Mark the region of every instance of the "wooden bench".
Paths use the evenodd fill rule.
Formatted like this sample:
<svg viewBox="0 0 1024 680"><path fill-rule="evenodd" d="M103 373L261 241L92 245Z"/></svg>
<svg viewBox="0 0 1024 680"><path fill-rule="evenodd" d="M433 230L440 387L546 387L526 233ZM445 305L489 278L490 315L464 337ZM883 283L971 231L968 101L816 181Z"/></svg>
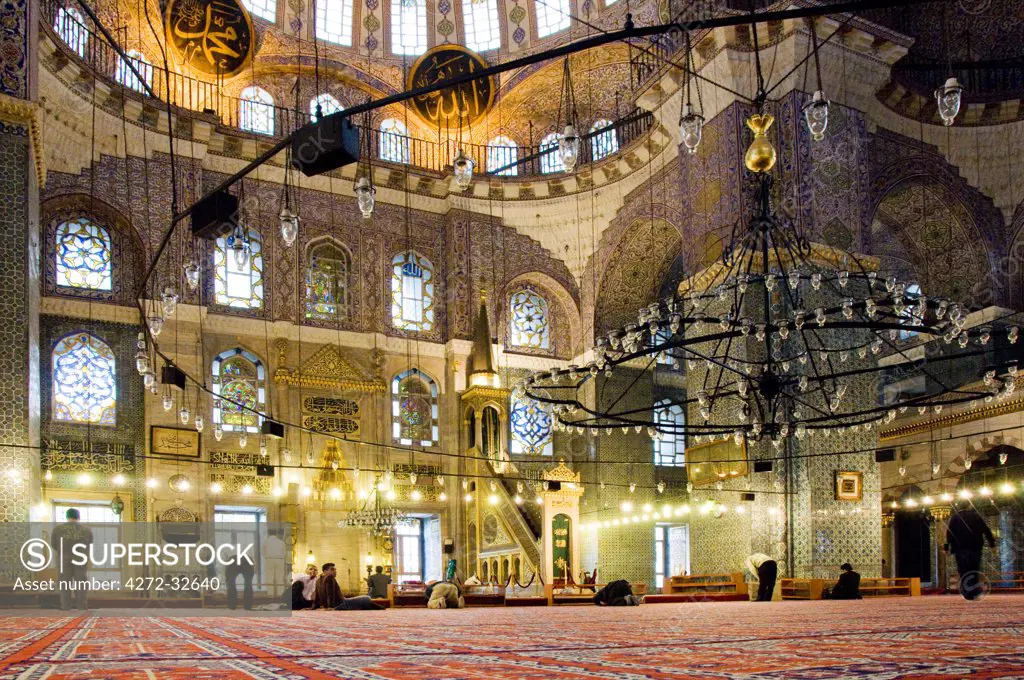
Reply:
<svg viewBox="0 0 1024 680"><path fill-rule="evenodd" d="M921 596L920 578L861 578L859 591L862 598L887 596ZM801 599L806 600L817 600L822 599L824 590L828 587L835 585L836 580L822 579L794 578L782 578L781 583L781 593L782 599L793 600Z"/></svg>
<svg viewBox="0 0 1024 680"><path fill-rule="evenodd" d="M426 606L426 585L421 583L411 584L392 584L387 585L387 598L391 607L399 607Z"/></svg>
<svg viewBox="0 0 1024 680"><path fill-rule="evenodd" d="M680 575L667 578L662 589L662 594L704 595L709 594L723 594L748 595L748 587L741 572L733 572L731 573Z"/></svg>
<svg viewBox="0 0 1024 680"><path fill-rule="evenodd" d="M999 572L1001 573L984 574L993 592L1024 592L1024 572Z"/></svg>
<svg viewBox="0 0 1024 680"><path fill-rule="evenodd" d="M504 605L506 596L506 587L503 585L491 584L475 585L463 586L462 591L464 601L467 606L500 606Z"/></svg>
<svg viewBox="0 0 1024 680"><path fill-rule="evenodd" d="M567 587L550 584L544 584L544 595L549 606L557 604L592 604L595 593L607 584L593 584L571 585ZM647 583L631 583L633 595L647 595Z"/></svg>
<svg viewBox="0 0 1024 680"><path fill-rule="evenodd" d="M780 578L781 590L781 597L785 600L821 600L826 581L821 579Z"/></svg>

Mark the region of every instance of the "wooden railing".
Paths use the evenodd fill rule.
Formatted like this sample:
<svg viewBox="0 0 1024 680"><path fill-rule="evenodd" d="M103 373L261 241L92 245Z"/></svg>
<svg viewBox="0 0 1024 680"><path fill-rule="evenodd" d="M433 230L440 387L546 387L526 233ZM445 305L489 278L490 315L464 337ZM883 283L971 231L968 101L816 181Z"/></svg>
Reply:
<svg viewBox="0 0 1024 680"><path fill-rule="evenodd" d="M310 112L268 103L247 100L225 94L218 83L194 78L164 69L162 65L135 61L135 67L145 75L156 97L180 109L210 115L226 126L269 139L283 137L311 120ZM115 49L109 44L87 18L80 21L67 11L74 7L74 0L41 0L41 21L50 32L55 43L80 59L96 76L105 79L112 88L124 87L126 97L149 98ZM450 172L452 161L460 145L452 140L427 140L373 129L367 136L373 160L411 166L440 174ZM476 174L481 175L524 176L548 174L557 147L542 148L531 140L529 144L516 147L491 147L479 144L461 144L465 154L474 160ZM646 135L654 123L652 113L636 109L631 113L613 122L610 126L593 132L582 131L579 160L580 166L614 155ZM614 151L603 155L609 144L591 144L594 137L610 131L614 137Z"/></svg>

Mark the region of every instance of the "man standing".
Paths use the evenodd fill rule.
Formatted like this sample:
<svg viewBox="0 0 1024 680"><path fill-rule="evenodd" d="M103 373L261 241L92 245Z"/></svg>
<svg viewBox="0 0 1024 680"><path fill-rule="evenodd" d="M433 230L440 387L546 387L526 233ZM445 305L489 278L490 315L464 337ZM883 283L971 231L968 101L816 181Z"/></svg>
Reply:
<svg viewBox="0 0 1024 680"><path fill-rule="evenodd" d="M777 575L777 564L775 560L763 553L755 553L748 557L745 564L747 571L757 578L759 584L756 601L772 601Z"/></svg>
<svg viewBox="0 0 1024 680"><path fill-rule="evenodd" d="M87 566L72 564L72 547L79 545L90 546L93 542L93 534L89 528L80 524L80 511L75 508L69 508L66 512L66 522L56 527L51 534L51 545L61 564L58 564L60 605L61 610L75 609L87 610Z"/></svg>
<svg viewBox="0 0 1024 680"><path fill-rule="evenodd" d="M283 589L285 572L285 559L288 551L284 541L279 536L280 530L274 529L268 535L261 547L261 553L263 558L266 577L266 583L269 594L273 597L277 597Z"/></svg>
<svg viewBox="0 0 1024 680"><path fill-rule="evenodd" d="M225 575L227 594L227 605L230 610L235 610L237 605L237 579L240 575L243 580L243 606L245 610L253 610L253 591L254 565L248 557L239 556L232 563L225 566Z"/></svg>
<svg viewBox="0 0 1024 680"><path fill-rule="evenodd" d="M975 600L982 594L981 571L982 553L986 539L990 547L995 547L994 536L981 515L972 507L954 508L954 512L948 523L946 542L946 549L955 556L959 578L959 593L967 600Z"/></svg>
<svg viewBox="0 0 1024 680"><path fill-rule="evenodd" d="M379 565L374 569L376 573L368 578L369 594L370 598L387 598L387 587L391 582L391 577L383 573L383 567Z"/></svg>

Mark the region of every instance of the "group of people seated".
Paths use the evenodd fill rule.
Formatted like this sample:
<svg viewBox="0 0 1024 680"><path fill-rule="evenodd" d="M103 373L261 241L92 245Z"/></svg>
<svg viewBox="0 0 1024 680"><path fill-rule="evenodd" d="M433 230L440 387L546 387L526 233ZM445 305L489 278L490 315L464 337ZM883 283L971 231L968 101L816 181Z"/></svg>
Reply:
<svg viewBox="0 0 1024 680"><path fill-rule="evenodd" d="M311 610L326 609L347 611L360 610L381 610L386 608L375 602L370 595L364 595L345 597L337 580L337 569L334 563L329 562L322 565L322 570L319 574L316 565L309 564L304 573L295 578L291 588L291 610L313 609ZM382 571L378 566L378 574Z"/></svg>
<svg viewBox="0 0 1024 680"><path fill-rule="evenodd" d="M746 571L757 579L758 587L755 601L771 601L777 578L778 566L775 560L763 553L755 553L748 557L745 563ZM845 563L840 566L840 575L836 584L824 589L822 595L824 599L842 600L861 599L859 588L861 578L859 573L855 572L850 563Z"/></svg>

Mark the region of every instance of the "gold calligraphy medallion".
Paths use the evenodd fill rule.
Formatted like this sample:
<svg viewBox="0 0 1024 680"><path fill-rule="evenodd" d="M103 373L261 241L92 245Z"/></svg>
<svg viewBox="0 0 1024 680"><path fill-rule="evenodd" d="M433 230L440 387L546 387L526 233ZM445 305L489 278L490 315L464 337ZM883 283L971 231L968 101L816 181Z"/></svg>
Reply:
<svg viewBox="0 0 1024 680"><path fill-rule="evenodd" d="M428 94L415 97L411 100L413 109L420 118L429 124L449 128L457 128L469 126L485 116L493 105L496 93L496 83L493 77L486 77ZM460 45L447 44L434 47L416 60L409 72L406 85L408 90L442 83L455 78L476 73L488 68L488 64L476 53Z"/></svg>
<svg viewBox="0 0 1024 680"><path fill-rule="evenodd" d="M240 0L170 0L166 7L164 18L165 24L166 40L186 66L206 75L229 77L237 73L248 65L252 57L254 33L252 19Z"/></svg>

